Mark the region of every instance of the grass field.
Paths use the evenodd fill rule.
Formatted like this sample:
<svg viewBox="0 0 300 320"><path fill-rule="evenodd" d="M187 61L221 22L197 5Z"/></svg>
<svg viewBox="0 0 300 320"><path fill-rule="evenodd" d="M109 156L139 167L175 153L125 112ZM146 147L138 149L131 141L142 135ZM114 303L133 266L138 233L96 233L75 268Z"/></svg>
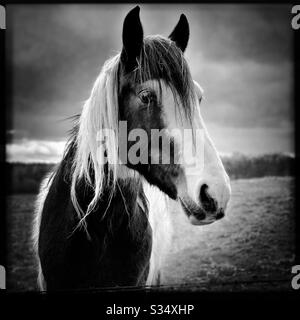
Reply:
<svg viewBox="0 0 300 320"><path fill-rule="evenodd" d="M289 290L291 275L290 271L293 264L295 247L294 212L293 206L294 198L294 179L287 177L270 177L262 178L232 181L232 198L225 218L211 225L199 227L190 225L184 216L173 210L174 234L173 246L166 263L164 270L166 282L174 288L178 289L178 285L182 288L190 290L208 290L212 291L221 290L231 291L262 290ZM36 290L35 280L36 276L33 255L30 244L30 235L33 203L35 195L9 195L7 206L8 254L7 288L15 291Z"/></svg>

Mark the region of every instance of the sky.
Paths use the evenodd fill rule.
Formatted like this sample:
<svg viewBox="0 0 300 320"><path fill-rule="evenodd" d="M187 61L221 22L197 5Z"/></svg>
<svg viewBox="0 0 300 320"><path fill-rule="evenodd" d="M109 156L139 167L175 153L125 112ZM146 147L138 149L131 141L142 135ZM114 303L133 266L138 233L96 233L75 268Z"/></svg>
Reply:
<svg viewBox="0 0 300 320"><path fill-rule="evenodd" d="M285 5L181 4L170 5L142 4L140 15L145 35L156 34L168 36L176 24L182 12L187 16L190 27L190 40L185 54L193 77L204 89L204 99L201 105L201 112L210 135L220 153L238 152L248 154L257 154L279 152L293 152L293 33L290 23L291 18L290 7ZM8 141L7 152L8 160L21 161L58 161L73 123L68 118L81 112L83 101L87 99L93 84L104 62L122 49L121 39L123 19L134 4L99 5L9 5L7 9L7 64L12 83L7 133Z"/></svg>

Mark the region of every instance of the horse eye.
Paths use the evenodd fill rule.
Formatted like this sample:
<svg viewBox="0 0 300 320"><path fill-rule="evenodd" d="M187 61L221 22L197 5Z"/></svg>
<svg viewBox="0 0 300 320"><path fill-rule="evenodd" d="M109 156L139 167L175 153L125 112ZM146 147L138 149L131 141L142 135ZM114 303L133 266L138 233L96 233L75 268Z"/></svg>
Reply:
<svg viewBox="0 0 300 320"><path fill-rule="evenodd" d="M140 100L141 100L143 104L148 105L149 105L153 102L154 98L152 93L151 92L143 91L139 94Z"/></svg>

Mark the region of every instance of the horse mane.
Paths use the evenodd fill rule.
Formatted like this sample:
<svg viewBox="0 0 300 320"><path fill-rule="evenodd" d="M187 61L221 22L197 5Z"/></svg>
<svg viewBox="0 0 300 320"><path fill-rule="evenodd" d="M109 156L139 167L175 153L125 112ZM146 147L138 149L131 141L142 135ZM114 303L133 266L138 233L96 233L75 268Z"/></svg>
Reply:
<svg viewBox="0 0 300 320"><path fill-rule="evenodd" d="M114 139L110 134L102 146L98 146L97 136L101 130L105 130L109 129L114 131L118 126L118 95L117 90L119 58L119 54L106 62L94 84L90 96L84 104L82 113L78 121L78 129L75 141L76 149L73 161L72 169L71 194L71 199L74 207L80 219L79 224L85 224L85 219L87 215L93 211L100 197L106 179L112 179L112 192L116 184L118 157L118 138L116 134ZM86 212L83 212L77 200L76 193L76 185L82 178L94 191L94 196L87 208ZM105 151L108 160L107 165L109 175L105 173L105 166L101 164L98 158ZM93 172L93 178L91 175L91 167Z"/></svg>
<svg viewBox="0 0 300 320"><path fill-rule="evenodd" d="M71 182L71 200L80 220L78 224L86 228L85 218L94 210L101 196L105 185L109 184L112 198L117 184L119 162L118 155L118 136L117 132L119 111L118 96L119 73L121 62L121 54L119 53L104 63L103 67L93 86L90 96L84 104L82 112L74 128L73 137L67 149L74 148L74 155L72 159ZM144 44L137 61L137 66L131 75L133 83L140 83L154 79L159 81L160 89L162 81L171 88L176 102L177 109L192 122L193 102L195 98L194 84L186 61L181 51L173 41L160 36L149 36L144 39ZM80 206L76 193L76 187L82 179L93 191L93 197L84 213ZM103 130L109 129L116 133L115 135L108 135L106 140L102 145L98 145L97 134ZM105 165L98 159L104 155L108 158Z"/></svg>

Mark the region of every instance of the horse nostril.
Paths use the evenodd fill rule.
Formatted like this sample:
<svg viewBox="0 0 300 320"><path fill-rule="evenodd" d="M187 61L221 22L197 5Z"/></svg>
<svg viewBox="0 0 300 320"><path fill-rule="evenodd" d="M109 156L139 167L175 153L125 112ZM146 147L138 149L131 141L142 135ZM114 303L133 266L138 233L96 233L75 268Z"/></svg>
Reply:
<svg viewBox="0 0 300 320"><path fill-rule="evenodd" d="M224 211L225 210L221 209L217 212L216 219L217 220L222 219L225 215Z"/></svg>
<svg viewBox="0 0 300 320"><path fill-rule="evenodd" d="M200 189L200 193L199 198L200 201L204 210L208 212L215 212L217 209L217 204L215 200L209 195L208 190L208 186L205 184L203 184Z"/></svg>

